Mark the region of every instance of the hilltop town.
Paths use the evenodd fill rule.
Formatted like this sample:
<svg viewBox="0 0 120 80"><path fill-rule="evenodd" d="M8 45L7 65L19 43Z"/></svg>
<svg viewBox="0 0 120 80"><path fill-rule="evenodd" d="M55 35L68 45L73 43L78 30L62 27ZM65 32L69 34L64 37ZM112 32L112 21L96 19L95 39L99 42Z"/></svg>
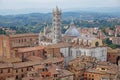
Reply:
<svg viewBox="0 0 120 80"><path fill-rule="evenodd" d="M0 80L120 80L120 25L115 24L114 28L107 27L103 28L94 27L92 28L82 27L82 28L75 25L75 21L73 18L70 23L69 26L63 26L66 27L66 30L63 34L62 29L62 10L57 7L55 7L52 11L52 25L48 25L44 26L44 29L38 33L25 33L17 34L16 31L9 28L1 27L0 28L1 35L0 36ZM93 23L93 20L88 22Z"/></svg>

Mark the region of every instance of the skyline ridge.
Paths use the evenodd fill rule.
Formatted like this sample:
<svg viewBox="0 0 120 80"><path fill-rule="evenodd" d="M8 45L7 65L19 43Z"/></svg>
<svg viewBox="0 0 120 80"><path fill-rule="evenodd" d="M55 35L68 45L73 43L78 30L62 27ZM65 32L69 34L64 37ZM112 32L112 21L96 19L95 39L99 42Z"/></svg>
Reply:
<svg viewBox="0 0 120 80"><path fill-rule="evenodd" d="M86 12L91 12L104 13L120 13L120 8L118 7L112 8L108 7L102 8L82 8L84 9L75 8L63 9L58 6L62 11L63 12L81 12L79 11ZM18 10L9 9L5 10L7 9L3 10L0 10L0 15L14 15L23 14L36 13L51 13L51 10L53 9L47 9L33 8L29 9L25 8L27 9L16 9Z"/></svg>

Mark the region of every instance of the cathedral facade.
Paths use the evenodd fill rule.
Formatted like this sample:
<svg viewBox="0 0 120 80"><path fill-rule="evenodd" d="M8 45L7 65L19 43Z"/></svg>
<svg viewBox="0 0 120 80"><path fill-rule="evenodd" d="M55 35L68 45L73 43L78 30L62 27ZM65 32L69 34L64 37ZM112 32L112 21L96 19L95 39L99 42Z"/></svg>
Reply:
<svg viewBox="0 0 120 80"><path fill-rule="evenodd" d="M102 40L96 38L90 34L88 35L82 35L77 29L74 23L74 21L71 22L70 26L63 35L61 32L61 26L62 28L61 19L61 10L57 9L59 8L57 6L53 11L52 28L50 29L48 29L48 27L44 29L44 34L40 34L39 41L39 45L45 45L43 46L52 45L54 46L54 44L58 45L60 49L61 52L65 58L65 65L68 66L69 61L75 59L75 58L80 56L83 55L94 57L95 57L99 60L102 61L106 61L107 59L107 48L103 46ZM65 45L65 44L61 46L59 44L61 43L66 43L71 45L69 46Z"/></svg>
<svg viewBox="0 0 120 80"><path fill-rule="evenodd" d="M52 16L52 25L51 29L50 26L44 27L44 31L42 34L40 31L39 38L39 45L44 45L44 46L53 44L58 43L62 41L62 35L61 30L62 22L61 24L62 17L62 13L60 9L56 6L56 7L57 8L53 9Z"/></svg>

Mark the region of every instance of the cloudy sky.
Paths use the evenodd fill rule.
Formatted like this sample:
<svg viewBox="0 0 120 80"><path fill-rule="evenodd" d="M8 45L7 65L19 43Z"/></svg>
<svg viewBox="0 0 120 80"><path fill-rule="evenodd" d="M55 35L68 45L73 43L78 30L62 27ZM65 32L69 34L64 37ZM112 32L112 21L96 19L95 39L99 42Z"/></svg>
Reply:
<svg viewBox="0 0 120 80"><path fill-rule="evenodd" d="M0 10L7 9L14 9L12 10L17 9L32 9L30 8L34 9L32 8L43 9L49 9L54 8L57 4L60 8L65 9L71 9L80 8L80 9L84 8L88 8L93 7L91 8L96 7L120 7L120 0L0 0Z"/></svg>

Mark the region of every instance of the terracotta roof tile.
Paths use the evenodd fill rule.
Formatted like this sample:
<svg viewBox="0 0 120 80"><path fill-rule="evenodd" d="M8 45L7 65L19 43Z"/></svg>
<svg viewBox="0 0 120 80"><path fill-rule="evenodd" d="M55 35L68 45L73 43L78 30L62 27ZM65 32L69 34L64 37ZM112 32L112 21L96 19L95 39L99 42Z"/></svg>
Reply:
<svg viewBox="0 0 120 80"><path fill-rule="evenodd" d="M63 43L59 43L51 45L46 46L45 48L60 48L72 46L72 44L71 43L61 42Z"/></svg>
<svg viewBox="0 0 120 80"><path fill-rule="evenodd" d="M13 38L14 37L22 37L25 36L23 37L30 36L38 36L38 34L30 33L26 33L28 34L21 34L9 35L9 36Z"/></svg>
<svg viewBox="0 0 120 80"><path fill-rule="evenodd" d="M12 68L13 67L12 63L0 63L0 68Z"/></svg>
<svg viewBox="0 0 120 80"><path fill-rule="evenodd" d="M8 63L12 62L10 63L18 62L22 62L22 59L18 58L19 57L7 58L1 58L0 56L0 61Z"/></svg>
<svg viewBox="0 0 120 80"><path fill-rule="evenodd" d="M37 47L33 47L21 48L18 49L18 52L22 53L23 52L27 52L31 51L40 50L44 49L44 46L35 46Z"/></svg>
<svg viewBox="0 0 120 80"><path fill-rule="evenodd" d="M41 61L27 61L27 62L15 63L13 64L14 68L26 67L30 66L37 65L41 64Z"/></svg>
<svg viewBox="0 0 120 80"><path fill-rule="evenodd" d="M31 56L26 58L30 61L39 61L37 60L42 61L43 61L43 58L36 56Z"/></svg>

